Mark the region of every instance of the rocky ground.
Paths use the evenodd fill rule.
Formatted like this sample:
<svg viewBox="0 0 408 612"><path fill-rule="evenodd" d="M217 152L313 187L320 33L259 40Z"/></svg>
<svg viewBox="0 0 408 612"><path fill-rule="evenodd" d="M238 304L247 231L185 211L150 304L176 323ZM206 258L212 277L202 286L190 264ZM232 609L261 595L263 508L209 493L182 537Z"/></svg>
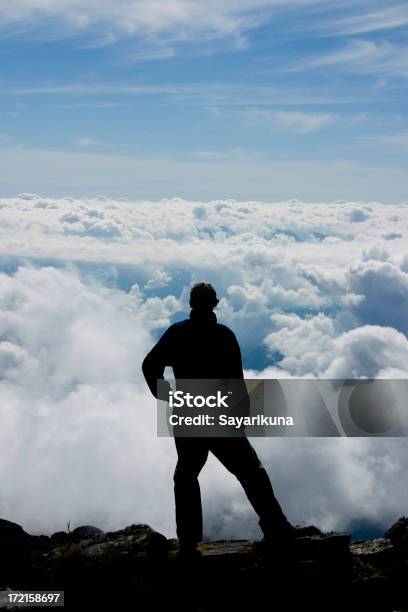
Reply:
<svg viewBox="0 0 408 612"><path fill-rule="evenodd" d="M177 557L177 541L169 540L146 525L132 525L116 532L103 532L96 527L82 526L69 533L60 531L49 537L28 535L18 524L0 519L0 609L8 606L8 590L65 590L65 609L99 609L103 606L113 610L133 608L139 610L176 609L200 612L235 609L258 610L365 610L408 611L408 519L403 517L386 532L384 537L351 543L349 534L321 533L316 527L299 527L297 540L290 549L265 549L250 541L228 541L208 542L201 545L201 558L186 562Z"/></svg>

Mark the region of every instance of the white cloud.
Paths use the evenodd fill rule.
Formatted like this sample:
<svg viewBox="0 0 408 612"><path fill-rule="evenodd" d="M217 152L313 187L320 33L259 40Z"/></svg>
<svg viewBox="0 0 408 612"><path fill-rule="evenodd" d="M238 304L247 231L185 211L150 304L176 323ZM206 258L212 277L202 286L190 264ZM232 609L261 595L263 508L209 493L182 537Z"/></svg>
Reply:
<svg viewBox="0 0 408 612"><path fill-rule="evenodd" d="M275 314L270 317L273 331L266 336L265 342L270 352L279 351L283 356L279 363L280 367L289 372L294 376L315 375L319 372L323 372L330 360L333 348L333 339L335 335L334 323L331 318L321 314L308 319L303 319L296 315Z"/></svg>
<svg viewBox="0 0 408 612"><path fill-rule="evenodd" d="M408 378L408 341L406 336L391 327L384 327L367 325L352 330L338 337L332 345L332 360L324 373L327 378L359 378L363 377L372 378Z"/></svg>
<svg viewBox="0 0 408 612"><path fill-rule="evenodd" d="M407 316L408 300L408 274L395 263L388 261L378 261L370 259L367 261L357 262L351 265L347 275L350 293L357 296L353 310L360 321L373 324L390 325L408 334Z"/></svg>
<svg viewBox="0 0 408 612"><path fill-rule="evenodd" d="M408 148L408 131L403 131L395 134L390 134L382 136L374 136L367 138L371 141L377 142L385 145L395 147Z"/></svg>
<svg viewBox="0 0 408 612"><path fill-rule="evenodd" d="M102 145L105 144L95 139L88 137L78 137L74 142L76 146L81 147L97 147Z"/></svg>
<svg viewBox="0 0 408 612"><path fill-rule="evenodd" d="M365 221L369 218L370 214L369 210L365 209L361 207L353 206L348 212L348 214L350 221L355 222L361 222Z"/></svg>
<svg viewBox="0 0 408 612"><path fill-rule="evenodd" d="M128 62L138 62L153 61L173 58L176 54L174 49L170 47L162 47L156 48L152 48L140 49L136 49L127 52L125 57Z"/></svg>
<svg viewBox="0 0 408 612"><path fill-rule="evenodd" d="M376 242L378 243L374 243L363 250L362 255L362 260L365 261L373 260L382 261L387 261L391 256L391 251L385 246L380 242Z"/></svg>
<svg viewBox="0 0 408 612"><path fill-rule="evenodd" d="M7 134L1 133L0 134L0 147L14 147L18 144L14 137L11 136Z"/></svg>
<svg viewBox="0 0 408 612"><path fill-rule="evenodd" d="M307 134L318 130L336 121L336 115L329 113L317 113L297 111L275 111L254 109L245 112L244 116L251 121L263 122L271 128L287 130L293 132Z"/></svg>
<svg viewBox="0 0 408 612"><path fill-rule="evenodd" d="M54 37L85 35L92 38L92 46L111 44L122 38L137 37L151 42L156 40L168 46L168 42L192 42L197 36L206 41L221 39L231 39L236 47L244 46L246 32L269 19L272 11L285 10L316 4L319 0L242 0L235 2L228 0L222 3L211 0L186 2L182 0L156 0L152 2L148 0L88 0L84 3L73 0L64 0L57 2L38 0L16 0L12 3L4 4L0 7L0 23L21 33L22 29L40 36L45 36L44 31L49 32L49 23L59 27L51 31Z"/></svg>
<svg viewBox="0 0 408 612"><path fill-rule="evenodd" d="M104 528L118 528L132 522L148 522L168 535L174 535L172 476L175 462L174 441L156 438L154 400L148 395L140 370L141 359L165 326L186 314L188 286L195 280L208 279L216 285L221 297L217 316L236 331L242 346L245 365L259 376L408 377L408 342L404 332L408 206L357 202L313 203L218 200L196 203L175 198L158 202L92 198L44 198L29 192L18 197L0 199L0 352L0 444L9 451L0 458L0 515L23 524L29 530L47 532L65 527L65 521L97 523ZM345 529L352 520L374 520L386 526L406 508L405 440L383 439L328 440L258 439L253 442L270 471L274 487L292 521L314 522L325 528ZM211 459L202 476L206 532L211 537L258 536L256 519L236 481ZM363 225L352 220L356 207L370 213ZM380 233L398 230L402 236L384 244Z"/></svg>
<svg viewBox="0 0 408 612"><path fill-rule="evenodd" d="M387 42L378 43L367 40L354 40L345 47L337 51L308 60L306 60L302 67L317 68L323 66L328 66L350 64L366 65L371 63L376 60L380 60L389 55L393 47L391 43Z"/></svg>
<svg viewBox="0 0 408 612"><path fill-rule="evenodd" d="M288 70L301 70L327 68L332 68L342 69L351 73L372 75L381 79L386 79L390 77L407 78L408 74L408 47L404 45L385 41L376 42L369 40L353 40L345 46L336 51L319 55L319 56L299 61Z"/></svg>
<svg viewBox="0 0 408 612"><path fill-rule="evenodd" d="M15 0L0 6L0 26L7 29L8 36L29 34L37 39L59 39L76 35L84 41L83 45L91 48L113 44L123 39L136 39L138 43L133 51L136 60L172 57L174 53L173 44L192 44L197 46L222 41L224 50L226 40L239 49L246 45L248 33L256 27L289 17L304 30L324 32L339 35L352 35L386 29L398 28L408 23L407 9L397 2L390 2L386 8L377 0L352 8L347 0L339 0L335 6L318 0L227 0L221 3L211 0L200 1L168 0L95 0L80 1L74 0Z"/></svg>
<svg viewBox="0 0 408 612"><path fill-rule="evenodd" d="M167 298L141 301L137 289L127 294L94 284L86 286L73 271L59 271L52 267L36 269L21 267L14 276L0 275L0 385L1 445L5 450L0 461L2 488L0 496L0 515L18 520L28 529L46 531L63 528L69 519L75 523L92 521L118 527L132 522L150 507L151 522L166 531L171 527L171 515L153 509L159 490L145 478L150 463L149 452L154 436L154 409L141 383L141 358L151 344L149 317L154 316L166 323L174 305ZM171 505L171 490L167 482L171 465L165 455L168 444L155 440L156 480L164 485L159 494Z"/></svg>
<svg viewBox="0 0 408 612"><path fill-rule="evenodd" d="M398 28L408 25L408 11L406 6L398 3L394 5L390 2L388 6L379 6L376 11L376 6L368 7L368 10L336 19L330 24L323 24L320 22L320 26L324 26L335 35L352 35L379 31Z"/></svg>
<svg viewBox="0 0 408 612"><path fill-rule="evenodd" d="M235 82L221 83L216 81L208 82L160 83L146 84L88 80L55 83L39 82L29 85L18 85L12 84L0 90L0 96L9 97L13 96L29 97L38 96L61 97L61 101L52 107L66 109L91 108L110 108L136 105L132 98L153 96L157 99L172 97L178 102L188 100L205 106L209 112L218 113L226 106L235 107L258 105L268 107L301 105L307 108L314 105L350 104L353 98L342 89L332 90L331 95L312 95L291 87L281 87L252 83ZM89 96L94 97L94 101L80 102L66 102L67 97ZM351 117L351 122L361 122L364 118L364 113L357 113ZM370 101L371 97L358 95L358 102ZM117 96L117 101L103 100L102 96Z"/></svg>

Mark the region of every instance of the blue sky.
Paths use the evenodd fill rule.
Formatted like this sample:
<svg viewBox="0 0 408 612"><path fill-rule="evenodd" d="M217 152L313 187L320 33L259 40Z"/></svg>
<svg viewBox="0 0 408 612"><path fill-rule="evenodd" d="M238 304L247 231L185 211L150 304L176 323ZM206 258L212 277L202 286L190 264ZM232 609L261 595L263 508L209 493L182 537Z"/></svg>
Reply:
<svg viewBox="0 0 408 612"><path fill-rule="evenodd" d="M17 0L0 8L0 156L2 196L28 191L54 196L104 195L154 199L179 196L198 200L231 197L238 199L359 199L395 202L406 200L405 178L408 155L408 127L406 101L408 70L408 5L396 2L361 1L277 0L202 1L189 0L86 0Z"/></svg>

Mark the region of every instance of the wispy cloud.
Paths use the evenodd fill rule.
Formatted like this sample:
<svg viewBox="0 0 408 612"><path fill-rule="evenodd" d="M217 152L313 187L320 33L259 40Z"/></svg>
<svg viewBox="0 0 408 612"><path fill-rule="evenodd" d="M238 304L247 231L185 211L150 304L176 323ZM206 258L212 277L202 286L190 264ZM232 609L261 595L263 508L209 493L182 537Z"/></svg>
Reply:
<svg viewBox="0 0 408 612"><path fill-rule="evenodd" d="M242 149L234 148L235 149L221 150L203 150L195 152L192 156L195 158L205 160L213 160L217 161L220 160L237 159L235 158L244 159L246 156Z"/></svg>
<svg viewBox="0 0 408 612"><path fill-rule="evenodd" d="M143 49L137 49L131 50L126 52L126 60L129 62L134 62L155 61L169 59L173 58L176 54L175 49L171 47L163 46L161 47L155 47Z"/></svg>
<svg viewBox="0 0 408 612"><path fill-rule="evenodd" d="M261 122L273 129L281 129L303 134L314 132L336 121L337 115L330 113L319 113L296 111L276 111L253 109L245 112L244 116L248 121Z"/></svg>
<svg viewBox="0 0 408 612"><path fill-rule="evenodd" d="M348 0L339 0L335 3L318 0L209 0L91 0L84 1L62 0L55 2L47 0L13 0L13 2L2 2L0 8L0 34L7 37L29 35L37 39L55 40L70 37L78 38L82 47L94 48L112 45L123 40L138 40L142 42L139 58L148 60L173 56L177 45L200 44L204 49L209 44L220 43L223 51L226 47L240 49L247 45L249 33L259 26L284 20L288 17L294 18L295 22L302 22L306 30L316 30L330 34L356 34L400 27L408 24L408 8L402 4L391 0L385 9L380 0L362 1L357 7Z"/></svg>
<svg viewBox="0 0 408 612"><path fill-rule="evenodd" d="M127 98L155 96L156 100L161 96L167 99L171 97L176 101L200 102L204 104L214 113L224 106L245 107L250 105L268 107L287 105L346 104L371 101L371 95L357 95L352 91L348 92L341 88L337 92L333 89L329 95L324 95L311 89L299 88L295 85L259 85L252 83L230 81L230 82L214 82L164 83L147 84L139 83L131 84L94 82L46 83L24 86L13 85L0 89L0 96L17 96L21 97L40 96L60 96L65 98L58 106L62 108L112 107L129 105ZM68 96L77 97L92 96L96 100L81 102L66 102ZM102 100L103 96L109 96L109 100ZM116 100L111 98L118 96Z"/></svg>
<svg viewBox="0 0 408 612"><path fill-rule="evenodd" d="M366 65L375 61L382 60L389 55L392 50L392 45L386 42L382 43L376 43L371 41L361 40L356 40L337 51L319 56L306 60L298 66L299 69L307 67L312 68L317 68L323 66L329 66L350 64L355 65Z"/></svg>
<svg viewBox="0 0 408 612"><path fill-rule="evenodd" d="M373 8L363 11L359 10L356 14L334 19L329 23L323 24L320 22L318 27L324 27L327 31L337 35L353 35L400 28L408 25L408 9L407 5L402 4L391 5L377 9Z"/></svg>
<svg viewBox="0 0 408 612"><path fill-rule="evenodd" d="M309 69L335 68L354 73L371 75L383 78L390 77L408 78L408 46L384 41L375 42L370 40L355 40L336 51L312 57L295 63L289 67L287 71L301 71Z"/></svg>
<svg viewBox="0 0 408 612"><path fill-rule="evenodd" d="M107 143L104 143L95 139L88 137L78 137L74 142L75 146L82 148L93 148L103 146Z"/></svg>
<svg viewBox="0 0 408 612"><path fill-rule="evenodd" d="M20 142L13 136L9 134L5 133L0 133L0 146L1 148L12 147L19 147L23 148L24 144Z"/></svg>
<svg viewBox="0 0 408 612"><path fill-rule="evenodd" d="M396 134L392 134L377 136L371 136L364 138L366 140L379 143L388 146L394 147L408 149L408 131L402 131Z"/></svg>
<svg viewBox="0 0 408 612"><path fill-rule="evenodd" d="M0 93L0 95L19 95L23 96L28 95L104 95L108 94L127 95L147 95L160 93L165 94L183 94L194 93L195 89L194 85L178 85L174 84L166 85L127 85L103 83L80 83L54 84L42 84L31 86L14 87L4 88Z"/></svg>
<svg viewBox="0 0 408 612"><path fill-rule="evenodd" d="M74 2L67 0L52 2L41 0L15 0L11 3L2 3L0 10L0 25L6 26L17 33L33 31L37 36L49 29L59 33L61 37L72 35L88 36L90 46L111 44L120 39L134 37L157 42L161 45L164 41L185 42L193 40L199 35L202 40L232 40L237 47L244 45L246 32L263 23L271 17L271 11L319 4L321 0L230 0L221 3L214 0L187 2L183 0L91 0L84 2ZM60 28L55 29L56 22Z"/></svg>
<svg viewBox="0 0 408 612"><path fill-rule="evenodd" d="M130 102L121 101L109 102L95 100L92 102L66 103L56 104L52 104L52 108L68 110L91 109L113 109L125 107L129 107L134 106L134 103Z"/></svg>

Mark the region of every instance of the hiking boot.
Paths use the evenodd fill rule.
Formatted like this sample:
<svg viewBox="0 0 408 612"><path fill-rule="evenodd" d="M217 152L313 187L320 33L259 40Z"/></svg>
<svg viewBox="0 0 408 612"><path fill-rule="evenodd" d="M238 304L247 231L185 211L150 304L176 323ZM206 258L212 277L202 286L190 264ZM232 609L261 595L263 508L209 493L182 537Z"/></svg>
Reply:
<svg viewBox="0 0 408 612"><path fill-rule="evenodd" d="M194 545L188 546L180 546L176 554L176 558L180 561L185 562L189 562L199 560L202 556L200 551Z"/></svg>
<svg viewBox="0 0 408 612"><path fill-rule="evenodd" d="M278 526L274 527L270 529L264 529L264 541L291 541L297 537L297 529L293 526L288 521Z"/></svg>
<svg viewBox="0 0 408 612"><path fill-rule="evenodd" d="M293 548L294 541L296 537L297 530L289 522L278 528L265 532L262 540L257 543L257 547L261 552L287 554L291 552Z"/></svg>

